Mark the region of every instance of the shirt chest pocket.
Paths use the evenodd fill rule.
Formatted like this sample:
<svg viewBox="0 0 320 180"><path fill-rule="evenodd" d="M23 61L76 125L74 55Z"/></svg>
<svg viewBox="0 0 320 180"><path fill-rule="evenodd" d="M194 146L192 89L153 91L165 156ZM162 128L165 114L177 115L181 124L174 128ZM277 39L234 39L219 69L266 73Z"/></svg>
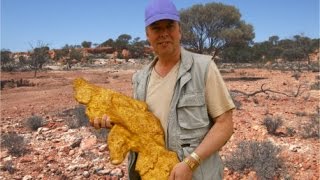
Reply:
<svg viewBox="0 0 320 180"><path fill-rule="evenodd" d="M202 128L208 126L210 122L208 116L205 100L205 96L204 93L190 93L186 94L183 94L180 98L177 105L177 111L178 121L181 128L186 129L197 129Z"/></svg>

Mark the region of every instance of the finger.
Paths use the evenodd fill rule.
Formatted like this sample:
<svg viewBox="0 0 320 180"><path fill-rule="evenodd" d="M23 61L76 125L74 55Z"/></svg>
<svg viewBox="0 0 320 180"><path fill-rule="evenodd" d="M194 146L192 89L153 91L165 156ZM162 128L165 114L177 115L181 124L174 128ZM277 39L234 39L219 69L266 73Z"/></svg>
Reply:
<svg viewBox="0 0 320 180"><path fill-rule="evenodd" d="M95 125L95 121L97 121L97 118L93 118L95 119L90 119L89 124L90 122L90 125L94 127Z"/></svg>
<svg viewBox="0 0 320 180"><path fill-rule="evenodd" d="M174 180L175 173L173 172L175 171L171 171L169 178L169 180Z"/></svg>
<svg viewBox="0 0 320 180"><path fill-rule="evenodd" d="M103 116L100 123L101 127L102 128L106 128L106 120L105 116Z"/></svg>
<svg viewBox="0 0 320 180"><path fill-rule="evenodd" d="M100 119L99 118L95 118L94 121L94 125L95 129L100 129L101 128L100 123Z"/></svg>
<svg viewBox="0 0 320 180"><path fill-rule="evenodd" d="M110 121L112 120L108 117L107 116L106 123L106 127L108 128L112 128L114 124L114 123Z"/></svg>
<svg viewBox="0 0 320 180"><path fill-rule="evenodd" d="M102 126L104 126L106 128L111 128L110 123L110 119L107 115L103 115L102 120L102 124L101 122Z"/></svg>

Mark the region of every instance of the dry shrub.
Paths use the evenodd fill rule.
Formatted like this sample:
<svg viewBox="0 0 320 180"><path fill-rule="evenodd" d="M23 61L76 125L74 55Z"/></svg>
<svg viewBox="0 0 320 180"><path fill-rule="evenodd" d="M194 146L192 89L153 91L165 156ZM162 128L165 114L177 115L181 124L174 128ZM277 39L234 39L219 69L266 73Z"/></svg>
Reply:
<svg viewBox="0 0 320 180"><path fill-rule="evenodd" d="M6 87L7 88L13 88L25 86L34 86L36 85L28 80L22 80L24 79L16 80L12 79L10 80L1 80L1 90Z"/></svg>
<svg viewBox="0 0 320 180"><path fill-rule="evenodd" d="M7 171L11 174L13 174L15 171L16 170L12 162L13 161L8 161L4 162L4 163L1 167L2 172L3 171Z"/></svg>
<svg viewBox="0 0 320 180"><path fill-rule="evenodd" d="M38 128L43 126L44 125L44 121L42 117L37 116L33 116L29 118L28 118L25 123L26 127L31 130L34 131L36 131Z"/></svg>
<svg viewBox="0 0 320 180"><path fill-rule="evenodd" d="M282 117L277 117L273 118L273 117L268 116L264 118L263 125L265 125L269 134L275 135L279 135L277 134L277 130L283 123L283 122L281 118Z"/></svg>
<svg viewBox="0 0 320 180"><path fill-rule="evenodd" d="M237 94L233 92L230 92L231 97L234 104L235 104L235 108L238 110L241 109L242 104L240 100L239 102L236 98Z"/></svg>
<svg viewBox="0 0 320 180"><path fill-rule="evenodd" d="M70 117L66 119L66 124L67 124L69 128L74 129L79 128L83 126L87 126L89 122L89 120L86 114L85 113L85 106L83 105L78 105L73 109L65 111L64 114Z"/></svg>
<svg viewBox="0 0 320 180"><path fill-rule="evenodd" d="M314 83L310 86L310 90L320 90L320 81L318 81Z"/></svg>
<svg viewBox="0 0 320 180"><path fill-rule="evenodd" d="M297 80L299 80L300 76L301 78L301 73L297 71L294 71L291 77L293 77Z"/></svg>
<svg viewBox="0 0 320 180"><path fill-rule="evenodd" d="M320 117L317 115L315 115L311 117L309 122L302 127L302 137L305 138L320 138Z"/></svg>
<svg viewBox="0 0 320 180"><path fill-rule="evenodd" d="M26 144L24 137L19 135L14 132L8 132L10 133L2 134L1 139L1 146L2 146L8 149L9 154L17 156L20 156L26 153L27 151L26 146L25 148Z"/></svg>
<svg viewBox="0 0 320 180"><path fill-rule="evenodd" d="M238 144L237 150L230 156L226 158L225 163L229 170L239 172L244 172L248 170L255 171L259 179L272 179L280 175L281 171L281 167L283 164L282 159L279 159L278 156L280 149L272 144L271 142L267 141L262 142L250 141L243 141Z"/></svg>
<svg viewBox="0 0 320 180"><path fill-rule="evenodd" d="M92 134L94 134L99 142L106 142L110 129L103 128L99 129L96 129L92 128Z"/></svg>
<svg viewBox="0 0 320 180"><path fill-rule="evenodd" d="M28 86L26 87L30 86L34 86L36 85L28 80L21 79L16 81L17 87Z"/></svg>
<svg viewBox="0 0 320 180"><path fill-rule="evenodd" d="M287 135L291 137L295 135L296 133L297 132L293 129L295 128L290 127L286 127L286 129Z"/></svg>

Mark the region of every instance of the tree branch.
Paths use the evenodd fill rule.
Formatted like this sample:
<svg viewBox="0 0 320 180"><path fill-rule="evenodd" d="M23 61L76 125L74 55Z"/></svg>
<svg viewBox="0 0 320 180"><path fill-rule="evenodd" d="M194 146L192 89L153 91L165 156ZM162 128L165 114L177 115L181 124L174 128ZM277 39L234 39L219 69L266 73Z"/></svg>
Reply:
<svg viewBox="0 0 320 180"><path fill-rule="evenodd" d="M247 93L237 90L229 90L232 92L241 94L247 96L247 97L254 96L257 94L262 93L268 94L268 92L284 95L288 97L296 97L302 94L305 91L301 91L301 85L302 87L301 83L298 88L296 93L292 95L277 91L269 89L265 89L263 88L265 84L266 83L262 84L260 90L258 91L256 91L252 93Z"/></svg>

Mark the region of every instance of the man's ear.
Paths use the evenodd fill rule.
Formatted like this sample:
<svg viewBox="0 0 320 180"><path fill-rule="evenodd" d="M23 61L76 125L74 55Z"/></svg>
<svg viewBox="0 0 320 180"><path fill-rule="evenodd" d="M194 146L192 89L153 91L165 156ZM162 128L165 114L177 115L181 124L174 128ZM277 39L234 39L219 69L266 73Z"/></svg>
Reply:
<svg viewBox="0 0 320 180"><path fill-rule="evenodd" d="M149 36L147 29L146 28L146 32L145 30L146 34L147 40L150 45Z"/></svg>
<svg viewBox="0 0 320 180"><path fill-rule="evenodd" d="M180 22L179 25L179 33L180 33L179 37L180 35L179 39L181 42L182 36L182 29L180 25Z"/></svg>

